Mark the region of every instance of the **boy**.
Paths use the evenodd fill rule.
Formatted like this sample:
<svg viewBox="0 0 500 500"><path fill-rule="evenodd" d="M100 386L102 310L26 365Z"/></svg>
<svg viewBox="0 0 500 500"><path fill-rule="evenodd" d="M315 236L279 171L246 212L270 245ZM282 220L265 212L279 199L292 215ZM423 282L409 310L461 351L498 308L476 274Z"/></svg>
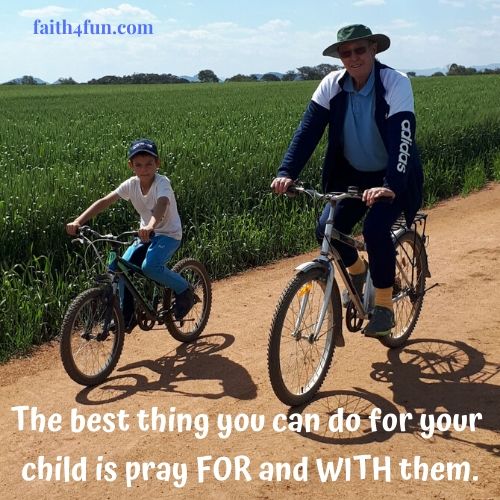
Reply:
<svg viewBox="0 0 500 500"><path fill-rule="evenodd" d="M180 320L187 314L194 304L194 295L188 283L184 278L168 269L165 265L171 258L180 245L182 236L182 227L176 204L175 196L168 178L157 173L160 165L160 161L155 143L148 139L138 139L132 143L128 151L128 164L135 175L126 180L115 190L95 202L73 221L66 225L67 234L75 235L79 227L121 198L130 200L140 217L139 240L133 243L123 255L124 259L140 267L147 277L173 290L176 297L174 311L175 319ZM121 305L127 331L131 331L137 323L135 319L133 297L121 283L120 290ZM154 237L150 236L154 230Z"/></svg>

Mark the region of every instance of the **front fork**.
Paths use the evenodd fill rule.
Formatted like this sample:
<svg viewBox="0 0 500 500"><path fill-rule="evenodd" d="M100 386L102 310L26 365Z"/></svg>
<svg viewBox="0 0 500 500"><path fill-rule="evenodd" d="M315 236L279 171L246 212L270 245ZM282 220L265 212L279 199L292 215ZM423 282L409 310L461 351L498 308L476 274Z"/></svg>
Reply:
<svg viewBox="0 0 500 500"><path fill-rule="evenodd" d="M335 270L333 265L328 261L322 262L322 266L327 267L328 273L325 287L323 303L319 315L318 320L315 324L315 328L313 333L310 337L309 340L313 342L317 340L319 336L323 322L325 318L326 312L331 302L331 294L335 277ZM299 312L296 319L293 335L294 339L301 340L301 327L304 316L309 300L312 284L307 283L301 288L300 295L301 293Z"/></svg>
<svg viewBox="0 0 500 500"><path fill-rule="evenodd" d="M106 306L103 319L103 327L102 332L97 335L97 340L101 341L106 340L109 335L112 320L114 299L115 301L118 296L118 281L114 273L107 274L109 275L97 277L96 282L100 285L104 284L102 291L103 302ZM114 326L118 329L118 324Z"/></svg>

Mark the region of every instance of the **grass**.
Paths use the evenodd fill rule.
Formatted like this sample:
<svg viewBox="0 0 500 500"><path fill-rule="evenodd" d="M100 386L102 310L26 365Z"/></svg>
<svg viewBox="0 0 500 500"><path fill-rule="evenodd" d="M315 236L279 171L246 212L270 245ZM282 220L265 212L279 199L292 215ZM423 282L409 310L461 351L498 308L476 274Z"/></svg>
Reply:
<svg viewBox="0 0 500 500"><path fill-rule="evenodd" d="M84 286L87 275L64 230L65 223L130 175L125 158L128 143L141 136L156 139L163 161L162 172L172 180L184 226L184 244L177 257L189 254L206 263L214 279L284 256L306 251L315 245L313 227L320 208L303 199L289 200L271 195L268 188L317 82L264 83L183 85L0 87L3 119L0 123L0 276L2 315L0 321L0 360L56 335L68 299ZM417 136L425 171L425 204L479 188L489 179L500 180L500 76L492 76L413 79L418 127ZM97 229L119 232L137 226L137 217L129 205L121 202L93 221ZM319 188L325 139L304 169L303 181Z"/></svg>

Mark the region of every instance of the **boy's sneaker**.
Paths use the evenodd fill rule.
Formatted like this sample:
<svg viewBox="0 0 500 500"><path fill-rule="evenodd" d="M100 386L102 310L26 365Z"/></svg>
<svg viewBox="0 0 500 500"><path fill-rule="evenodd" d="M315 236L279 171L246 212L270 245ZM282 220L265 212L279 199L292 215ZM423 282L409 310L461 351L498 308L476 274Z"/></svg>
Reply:
<svg viewBox="0 0 500 500"><path fill-rule="evenodd" d="M174 314L176 320L180 320L184 318L189 312L195 303L195 295L190 285L185 291L179 294L174 293L175 297Z"/></svg>
<svg viewBox="0 0 500 500"><path fill-rule="evenodd" d="M357 292L360 297L361 301L363 301L363 288L365 284L368 270L368 266L365 266L365 270L363 273L355 275L350 275L351 280ZM344 308L348 308L347 307L350 301L350 297L347 288L342 291L341 301Z"/></svg>
<svg viewBox="0 0 500 500"><path fill-rule="evenodd" d="M125 322L125 333L131 333L136 326L138 325L138 323L135 316L134 316L127 322Z"/></svg>
<svg viewBox="0 0 500 500"><path fill-rule="evenodd" d="M137 322L135 316L134 316L127 322L125 322L125 333L131 333L133 329L137 326ZM112 319L109 324L108 331L112 332L116 331L116 324L114 320L115 319Z"/></svg>
<svg viewBox="0 0 500 500"><path fill-rule="evenodd" d="M395 326L394 318L394 314L392 310L388 308L380 306L375 306L371 314L370 320L362 332L365 336L372 337L382 337L391 333L391 329Z"/></svg>

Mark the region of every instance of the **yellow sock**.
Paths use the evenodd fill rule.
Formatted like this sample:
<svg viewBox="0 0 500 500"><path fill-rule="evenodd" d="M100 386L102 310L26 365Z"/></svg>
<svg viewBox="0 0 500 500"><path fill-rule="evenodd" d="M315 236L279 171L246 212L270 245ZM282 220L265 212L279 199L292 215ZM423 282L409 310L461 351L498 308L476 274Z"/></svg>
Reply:
<svg viewBox="0 0 500 500"><path fill-rule="evenodd" d="M358 256L357 261L352 265L347 268L350 275L356 275L364 273L365 269L366 269L366 265L365 261Z"/></svg>
<svg viewBox="0 0 500 500"><path fill-rule="evenodd" d="M393 286L388 288L375 288L375 306L381 306L387 308L391 310L393 309L392 298Z"/></svg>

